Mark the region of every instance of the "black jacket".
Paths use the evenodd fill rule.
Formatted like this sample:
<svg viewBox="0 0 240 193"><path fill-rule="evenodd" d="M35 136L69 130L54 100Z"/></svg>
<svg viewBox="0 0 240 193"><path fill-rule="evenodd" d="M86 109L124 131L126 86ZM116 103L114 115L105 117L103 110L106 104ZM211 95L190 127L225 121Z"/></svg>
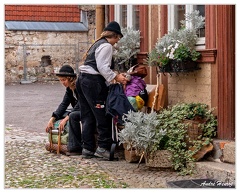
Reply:
<svg viewBox="0 0 240 193"><path fill-rule="evenodd" d="M121 84L115 83L117 84L111 84L109 87L109 91L106 103L106 114L111 116L116 119L118 123L123 124L122 115L123 117L124 113L128 113L128 111L135 111L128 99L124 92L123 87Z"/></svg>
<svg viewBox="0 0 240 193"><path fill-rule="evenodd" d="M73 111L80 111L80 106L78 102L78 94L75 88L74 92L77 98L74 97L73 92L68 86L66 89L66 91L62 101L56 110L52 113L52 117L55 117L57 120L63 118L64 114L65 114L67 109L70 104L74 108L70 111L72 112ZM69 110L68 115L70 112Z"/></svg>

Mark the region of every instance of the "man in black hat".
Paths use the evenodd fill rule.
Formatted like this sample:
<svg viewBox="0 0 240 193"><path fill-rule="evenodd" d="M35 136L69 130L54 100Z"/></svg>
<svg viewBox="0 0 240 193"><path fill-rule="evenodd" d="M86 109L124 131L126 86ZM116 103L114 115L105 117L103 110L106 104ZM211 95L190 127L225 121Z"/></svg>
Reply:
<svg viewBox="0 0 240 193"><path fill-rule="evenodd" d="M106 112L105 108L108 91L108 86L110 82L114 81L126 84L127 80L124 74L116 74L111 68L112 64L113 46L116 43L123 37L120 26L117 22L113 21L105 27L101 35L88 50L85 56L85 60L84 64L79 67L80 74L76 84L76 87L79 94L79 98L81 109L82 136L83 144L82 156L86 158L96 157L103 157L109 159L110 155L109 151L111 147L112 142L112 131L111 129L112 117L106 116ZM95 150L95 139L94 137L96 125L97 125L97 131L98 135L97 140L98 147Z"/></svg>
<svg viewBox="0 0 240 193"><path fill-rule="evenodd" d="M66 152L66 155L80 155L82 150L81 132L80 123L80 106L78 103L78 94L76 88L76 82L77 76L75 72L74 74L74 69L69 65L63 65L59 71L56 75L63 86L66 87L66 91L62 101L56 110L52 113L52 117L50 119L46 128L46 132L49 132L50 129L52 129L55 121L62 119L59 125L59 130L64 130L64 128L68 120L69 120L69 135L67 148L68 152ZM68 107L71 103L72 108L69 112Z"/></svg>

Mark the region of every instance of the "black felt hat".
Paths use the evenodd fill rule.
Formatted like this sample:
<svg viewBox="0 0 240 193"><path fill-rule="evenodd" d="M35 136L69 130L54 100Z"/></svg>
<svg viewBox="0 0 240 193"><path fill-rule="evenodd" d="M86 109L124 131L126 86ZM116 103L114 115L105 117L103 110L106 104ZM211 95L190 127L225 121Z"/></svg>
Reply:
<svg viewBox="0 0 240 193"><path fill-rule="evenodd" d="M106 27L105 27L103 31L112 31L122 36L120 37L123 37L123 35L121 32L121 29L119 24L115 21L110 22Z"/></svg>
<svg viewBox="0 0 240 193"><path fill-rule="evenodd" d="M77 75L74 73L74 69L69 65L64 65L64 67L63 65L57 74L56 72L56 76L67 76L74 77Z"/></svg>

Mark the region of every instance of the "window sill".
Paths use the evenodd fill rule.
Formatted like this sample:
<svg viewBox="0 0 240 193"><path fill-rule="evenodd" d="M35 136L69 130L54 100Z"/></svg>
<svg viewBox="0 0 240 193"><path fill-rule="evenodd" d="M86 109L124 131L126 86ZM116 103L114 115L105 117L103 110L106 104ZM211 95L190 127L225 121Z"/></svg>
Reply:
<svg viewBox="0 0 240 193"><path fill-rule="evenodd" d="M196 50L201 53L201 58L198 60L196 61L199 63L215 63L216 61L217 49L205 49L201 50Z"/></svg>

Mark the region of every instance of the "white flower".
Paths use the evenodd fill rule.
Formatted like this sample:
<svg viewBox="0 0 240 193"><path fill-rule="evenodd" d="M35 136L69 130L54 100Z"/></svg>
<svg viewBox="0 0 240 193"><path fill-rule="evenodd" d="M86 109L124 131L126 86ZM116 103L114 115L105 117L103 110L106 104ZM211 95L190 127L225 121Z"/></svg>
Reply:
<svg viewBox="0 0 240 193"><path fill-rule="evenodd" d="M170 59L174 59L174 55L172 51L169 56Z"/></svg>
<svg viewBox="0 0 240 193"><path fill-rule="evenodd" d="M169 45L167 49L170 50L172 47L172 45Z"/></svg>

